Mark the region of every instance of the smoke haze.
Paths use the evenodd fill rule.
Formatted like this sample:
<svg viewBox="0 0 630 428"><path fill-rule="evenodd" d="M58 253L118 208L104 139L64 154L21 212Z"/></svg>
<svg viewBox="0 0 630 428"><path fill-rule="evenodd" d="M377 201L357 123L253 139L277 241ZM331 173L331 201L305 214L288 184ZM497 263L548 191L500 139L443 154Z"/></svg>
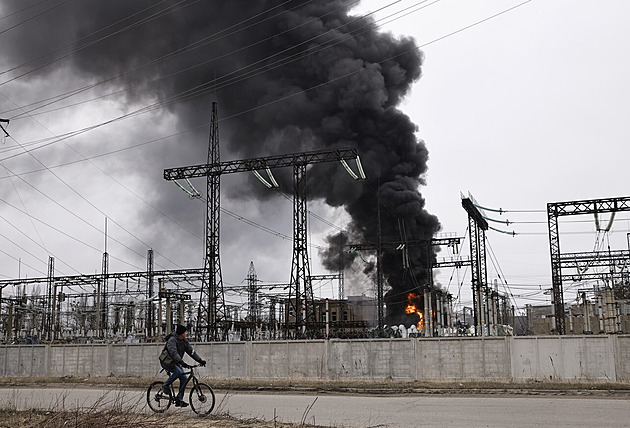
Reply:
<svg viewBox="0 0 630 428"><path fill-rule="evenodd" d="M2 71L24 63L31 63L0 76L0 83L25 72L43 67L18 79L21 84L41 84L41 80L66 77L65 87L73 89L71 75L92 83L104 82L90 93L105 94L132 86L114 97L127 112L157 101L175 101L164 105L182 130L208 123L211 101L218 101L222 160L264 156L340 147L357 147L368 179L364 182L353 181L339 164L318 164L308 170L308 197L345 210L350 220L343 233L329 236L329 248L320 253L325 267L334 271L358 261L355 254L339 254L351 243L376 243L379 203L382 241L428 240L441 228L436 217L425 211L425 202L419 190L427 169L428 152L424 142L416 137L417 127L398 107L420 75L423 57L411 38L398 38L378 31L372 17L359 18L349 14L356 2L347 0L273 1L232 0L228 1L134 0L87 1L70 0L49 11L46 19L34 19L23 26L31 31L8 32L3 35ZM388 316L393 319L406 305L406 293L427 280L426 266L433 253L425 247L408 247L410 268L404 269L400 252L388 249L383 256L383 275L391 290L387 294ZM161 168L206 162L207 127L200 127L193 135L179 141L177 146L152 150L141 163L154 169L155 181L161 180ZM238 184L225 187L233 199L266 199L279 197L250 176L233 180ZM178 204L175 191L156 196L156 205L165 212L176 212ZM283 189L291 189L291 170L274 172ZM26 2L6 1L1 10L3 16L24 7ZM159 226L151 213L140 211L139 223ZM178 219L185 224L200 223L196 215L180 213ZM123 158L119 169L126 169L140 161ZM35 101L55 94L42 92L28 96ZM70 53L66 58L47 64Z"/></svg>

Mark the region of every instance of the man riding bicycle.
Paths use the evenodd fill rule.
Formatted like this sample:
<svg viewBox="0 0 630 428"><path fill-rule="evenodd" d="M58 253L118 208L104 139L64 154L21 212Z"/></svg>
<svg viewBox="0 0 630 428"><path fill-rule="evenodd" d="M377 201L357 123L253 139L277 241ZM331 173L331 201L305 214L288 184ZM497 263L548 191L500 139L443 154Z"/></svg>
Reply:
<svg viewBox="0 0 630 428"><path fill-rule="evenodd" d="M170 385L179 377L179 392L176 399L175 407L185 407L189 405L183 399L184 394L188 378L184 372L184 368L189 368L191 367L182 360L185 352L202 366L205 366L206 362L197 354L190 344L187 338L188 332L186 327L182 325L178 325L175 331L165 337L166 342L165 348L172 361L171 365L160 361L161 366L167 371L172 374L163 385L163 389L166 394L170 394Z"/></svg>

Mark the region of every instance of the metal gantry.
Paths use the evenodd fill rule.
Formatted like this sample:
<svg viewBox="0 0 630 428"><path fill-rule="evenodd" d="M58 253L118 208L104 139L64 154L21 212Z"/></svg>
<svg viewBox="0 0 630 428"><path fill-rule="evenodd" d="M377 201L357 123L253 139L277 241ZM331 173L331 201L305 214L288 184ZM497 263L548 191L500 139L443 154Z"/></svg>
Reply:
<svg viewBox="0 0 630 428"><path fill-rule="evenodd" d="M341 148L255 158L251 159L209 163L205 164L174 168L164 170L164 178L171 181L199 177L216 177L217 186L216 192L208 195L209 205L216 209L215 226L218 230L218 199L220 198L218 191L218 178L223 174L250 172L254 173L259 180L269 187L278 187L277 183L273 177L271 170L283 167L294 167L293 186L294 190L293 201L293 258L292 263L290 296L289 301L295 314L295 323L293 327L296 334L308 334L309 324L312 324L314 313L312 306L312 288L309 281L310 273L307 236L307 206L306 183L306 167L311 164L338 161L348 169L346 161L355 159L362 179L366 178L364 177L356 149L352 148ZM264 179L258 171L265 171L269 178L270 182ZM219 320L215 319L211 328L216 330ZM218 243L215 247L217 252L212 256L218 258ZM215 274L220 275L220 271L215 270ZM215 236L218 239L218 231Z"/></svg>
<svg viewBox="0 0 630 428"><path fill-rule="evenodd" d="M560 335L566 334L563 283L563 279L569 279L593 277L602 278L602 274L596 274L584 272L579 272L574 275L563 275L562 268L574 268L578 269L591 263L599 263L599 266L614 266L615 260L611 252L608 257L600 253L584 253L562 254L560 248L560 234L558 222L559 217L566 216L589 214L599 215L603 213L630 212L630 197L618 197L614 198L583 200L551 203L547 203L548 226L551 260L552 286L552 306L554 311L553 316L555 332ZM626 252L614 254L622 259L628 260Z"/></svg>
<svg viewBox="0 0 630 428"><path fill-rule="evenodd" d="M121 308L125 310L124 318L127 332L140 333L151 341L162 334L161 328L156 331L156 323L154 307L157 299L165 295L187 301L190 297L181 297L193 293L198 293L200 287L191 284L202 280L203 269L182 269L178 270L129 272L108 273L108 277L114 284L114 290L107 292L108 298L105 305L102 273L91 275L54 276L54 258L49 258L49 273L48 277L0 280L0 290L10 286L16 287L22 293L14 298L3 297L1 300L6 306L10 320L4 319L6 337L11 338L12 332L18 332L23 324L28 324L27 332L51 341L65 338L61 334L70 327L70 333L77 337L89 331L92 338L104 339L111 336L112 332L120 329ZM162 283L166 281L188 284L187 289L179 292L171 290L161 290L159 297L149 290L148 284L155 278ZM116 291L116 281L127 282L127 289L123 291ZM36 291L28 297L21 289L30 286ZM44 296L39 296L36 290L44 284L46 292ZM129 280L137 282L137 288L129 290ZM74 325L68 325L68 317L75 319ZM146 289L139 284L141 280L147 283ZM65 326L62 322L62 314L66 319ZM80 318L85 325L78 325ZM161 324L161 313L157 319ZM63 312L62 304L67 307ZM153 298L149 298L150 292Z"/></svg>
<svg viewBox="0 0 630 428"><path fill-rule="evenodd" d="M485 319L485 312L483 309L483 295L486 291L487 287L487 276L486 255L485 242L486 238L485 233L488 229L488 224L483 215L477 207L478 206L470 194L468 198L462 197L462 205L468 214L468 219L470 239L471 275L473 299L473 320L475 327L475 336L483 335L483 328L486 324Z"/></svg>

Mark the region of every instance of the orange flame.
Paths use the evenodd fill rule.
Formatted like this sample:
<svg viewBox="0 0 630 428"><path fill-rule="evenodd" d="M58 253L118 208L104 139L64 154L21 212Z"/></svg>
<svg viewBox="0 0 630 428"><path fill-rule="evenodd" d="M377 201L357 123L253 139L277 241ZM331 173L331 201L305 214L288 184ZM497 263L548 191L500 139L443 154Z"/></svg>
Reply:
<svg viewBox="0 0 630 428"><path fill-rule="evenodd" d="M421 297L420 295L413 293L409 293L407 297L408 303L405 309L406 314L416 314L419 316L419 320L416 325L418 330L422 330L424 323L423 314L421 310L419 310L416 304L412 299L419 301Z"/></svg>

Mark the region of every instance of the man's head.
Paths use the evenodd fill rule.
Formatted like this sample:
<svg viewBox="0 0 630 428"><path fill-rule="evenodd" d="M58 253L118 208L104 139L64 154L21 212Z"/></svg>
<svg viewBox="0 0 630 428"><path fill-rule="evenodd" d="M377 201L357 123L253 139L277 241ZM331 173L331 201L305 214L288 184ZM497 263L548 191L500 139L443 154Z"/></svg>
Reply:
<svg viewBox="0 0 630 428"><path fill-rule="evenodd" d="M182 339L186 338L188 334L187 327L183 325L177 325L176 330L176 335L181 339Z"/></svg>

